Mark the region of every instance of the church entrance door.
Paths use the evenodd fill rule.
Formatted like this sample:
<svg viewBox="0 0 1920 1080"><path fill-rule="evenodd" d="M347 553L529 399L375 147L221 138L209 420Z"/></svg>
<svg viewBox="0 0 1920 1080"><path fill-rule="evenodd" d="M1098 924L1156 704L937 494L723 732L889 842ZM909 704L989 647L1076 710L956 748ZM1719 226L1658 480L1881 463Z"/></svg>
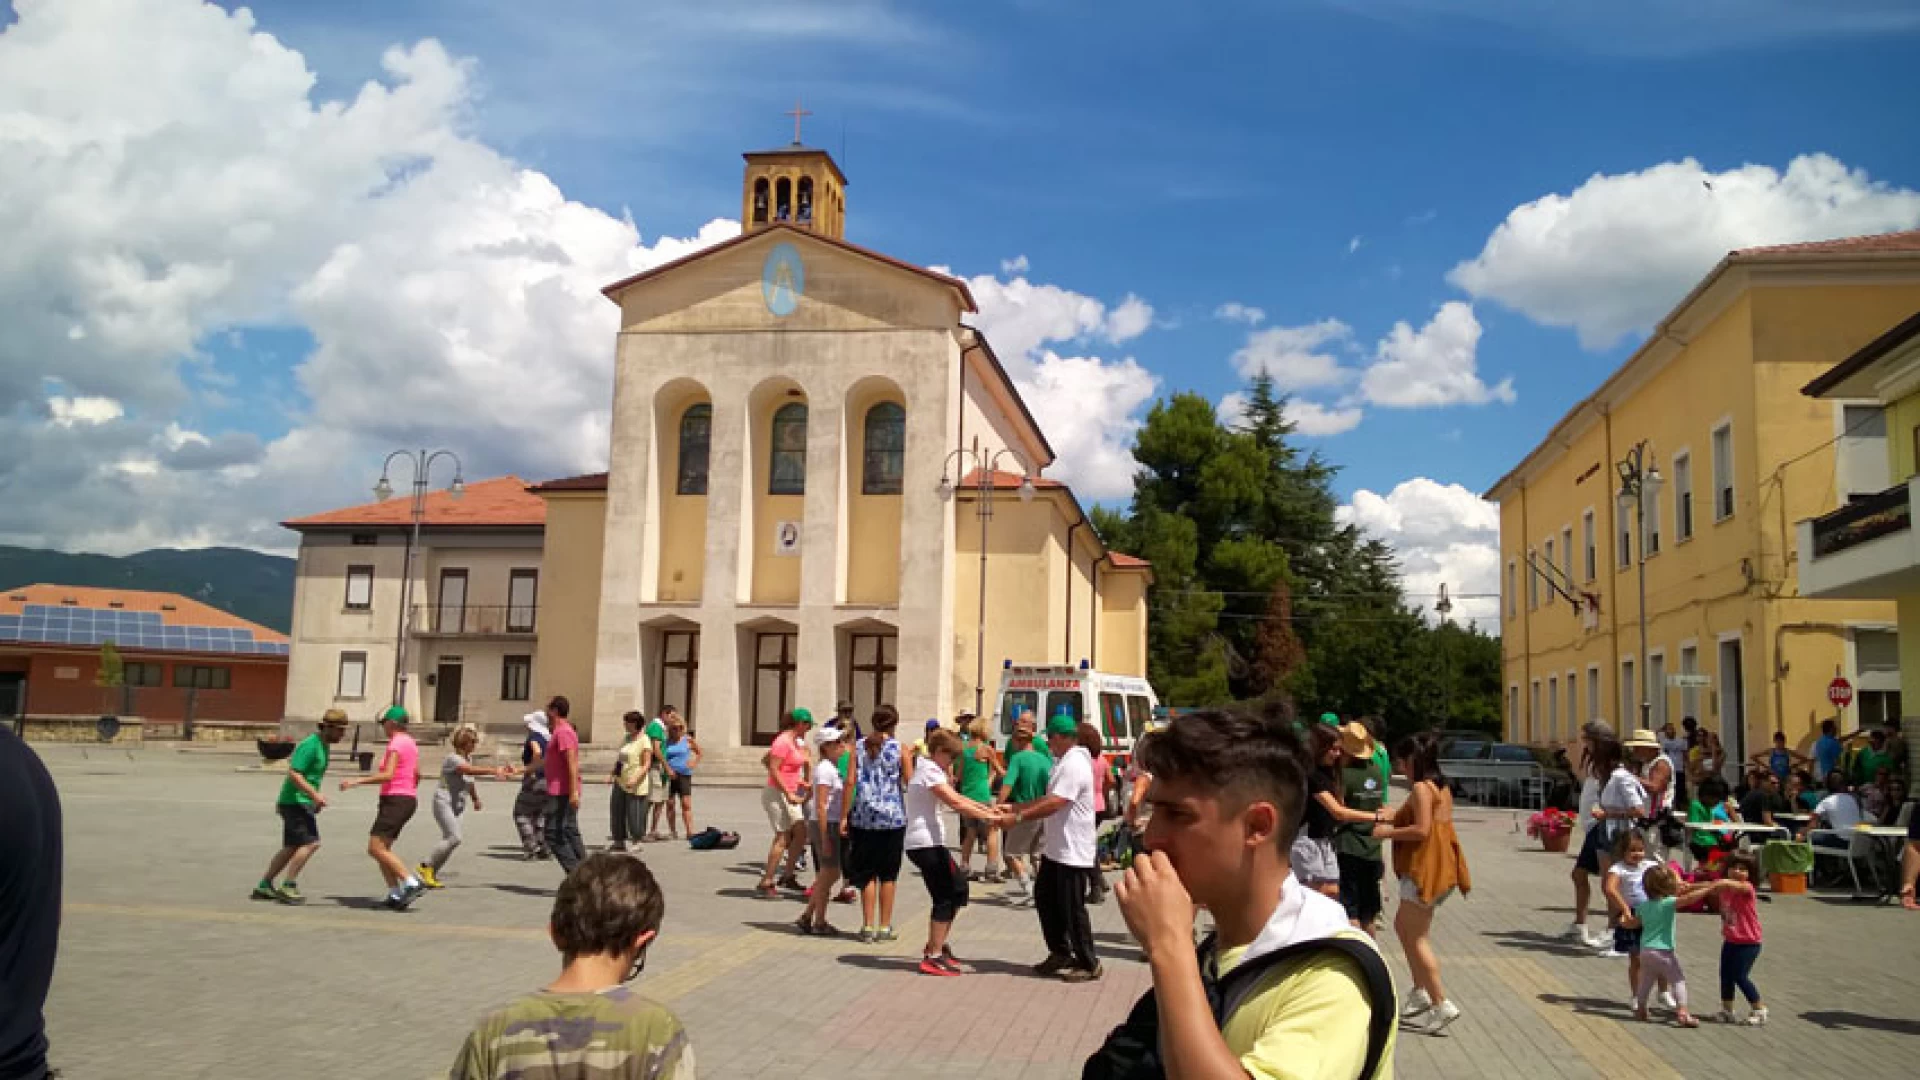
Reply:
<svg viewBox="0 0 1920 1080"><path fill-rule="evenodd" d="M779 733L784 717L793 706L794 682L798 656L797 634L781 632L755 634L753 695L749 715L749 742L754 745L770 745Z"/></svg>

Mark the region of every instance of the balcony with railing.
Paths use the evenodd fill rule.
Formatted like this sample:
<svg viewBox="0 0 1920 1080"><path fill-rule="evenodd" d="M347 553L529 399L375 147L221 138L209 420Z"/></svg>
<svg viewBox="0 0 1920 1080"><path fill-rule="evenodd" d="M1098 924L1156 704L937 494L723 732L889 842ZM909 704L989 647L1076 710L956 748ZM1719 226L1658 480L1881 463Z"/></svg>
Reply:
<svg viewBox="0 0 1920 1080"><path fill-rule="evenodd" d="M1911 523L1917 478L1856 500L1825 515L1798 523L1798 549L1800 592L1802 596L1832 598L1889 598L1920 591L1920 548Z"/></svg>
<svg viewBox="0 0 1920 1080"><path fill-rule="evenodd" d="M440 605L416 605L412 610L409 625L412 635L424 638L487 638L510 639L532 638L535 634L537 607L533 605Z"/></svg>

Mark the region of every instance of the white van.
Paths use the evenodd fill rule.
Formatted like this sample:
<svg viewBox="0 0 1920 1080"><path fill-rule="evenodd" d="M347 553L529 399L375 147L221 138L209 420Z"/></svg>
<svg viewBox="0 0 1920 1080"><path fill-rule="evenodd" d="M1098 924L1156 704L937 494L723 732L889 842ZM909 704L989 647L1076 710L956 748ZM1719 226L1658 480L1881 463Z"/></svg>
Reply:
<svg viewBox="0 0 1920 1080"><path fill-rule="evenodd" d="M1123 759L1130 755L1135 740L1148 731L1159 702L1146 678L1095 671L1084 661L1077 667L1066 665L1019 665L1006 661L995 703L995 729L1002 740L1011 735L1015 718L1022 712L1031 713L1043 730L1046 719L1064 710L1077 721L1091 719L1101 728L1109 753Z"/></svg>

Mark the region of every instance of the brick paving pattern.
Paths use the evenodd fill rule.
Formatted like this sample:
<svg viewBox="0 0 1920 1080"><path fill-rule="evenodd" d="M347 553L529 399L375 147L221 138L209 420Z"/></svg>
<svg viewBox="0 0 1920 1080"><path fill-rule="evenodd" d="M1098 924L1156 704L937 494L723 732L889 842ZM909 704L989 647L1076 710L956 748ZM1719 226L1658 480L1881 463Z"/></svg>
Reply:
<svg viewBox="0 0 1920 1080"><path fill-rule="evenodd" d="M67 822L66 912L49 1020L56 1062L67 1080L305 1075L418 1078L444 1075L470 1022L489 1007L550 980L558 965L543 928L558 868L516 860L507 785L487 785L485 811L467 816L467 841L443 876L450 886L401 915L377 909L378 875L363 851L375 793L351 791L320 816L325 844L301 882L310 904L297 910L245 899L278 839L275 775L235 768L245 758L138 749L39 746L61 787ZM980 973L948 980L912 971L926 917L926 897L910 868L900 884L899 942L886 948L800 937L787 927L799 905L750 896L767 835L753 791L708 789L696 793L697 821L741 832L739 851L696 854L681 844L648 845L645 855L667 888L667 924L640 984L688 1023L704 1077L829 1076L1067 1078L1149 981L1113 902L1092 910L1108 976L1098 985L1068 986L1025 973L1043 955L1034 913L1003 906L984 885L958 922L953 947ZM1536 851L1505 812L1462 811L1462 832L1479 891L1442 909L1435 925L1447 984L1466 1014L1443 1039L1402 1034L1396 1075L1407 1078L1888 1077L1910 1075L1920 1047L1920 916L1822 895L1783 897L1762 906L1768 944L1755 974L1774 1016L1770 1027L1677 1029L1628 1022L1624 961L1595 958L1554 938L1567 921L1569 858ZM1692 915L1680 921L1680 948L1698 1013L1717 1008L1718 918ZM416 862L438 837L428 814L418 815L398 848ZM604 843L604 787L581 816L590 844ZM858 929L858 907L831 906L837 925ZM1385 952L1404 987L1405 969L1389 933Z"/></svg>

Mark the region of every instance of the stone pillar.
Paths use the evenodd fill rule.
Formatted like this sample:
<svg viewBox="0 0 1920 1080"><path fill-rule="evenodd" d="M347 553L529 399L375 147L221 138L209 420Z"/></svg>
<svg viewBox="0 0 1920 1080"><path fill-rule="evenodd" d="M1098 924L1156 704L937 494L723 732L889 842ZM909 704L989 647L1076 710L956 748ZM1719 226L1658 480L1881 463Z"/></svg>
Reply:
<svg viewBox="0 0 1920 1080"><path fill-rule="evenodd" d="M701 626L697 696L703 744L731 748L744 745L745 708L740 695L742 665L751 663L751 655L739 655L736 605L741 589L742 545L752 543L742 530L742 514L751 494L747 486L753 473L747 460L748 426L752 422L749 384L744 381L722 382L710 388L714 411L710 437L707 538L699 621Z"/></svg>
<svg viewBox="0 0 1920 1080"><path fill-rule="evenodd" d="M805 491L800 557L802 561L798 616L800 657L795 674L794 705L811 709L818 718L831 714L838 695L836 670L839 653L834 628L840 566L841 521L844 496L842 425L846 385L809 385L805 387L809 409ZM833 347L823 341L817 348Z"/></svg>
<svg viewBox="0 0 1920 1080"><path fill-rule="evenodd" d="M594 685L591 694L554 686L550 691L568 695L573 705L573 719L584 741L610 743L619 739L619 718L628 710L638 708L640 675L638 598L646 553L644 541L653 437L653 382L637 376L645 337L622 335L617 344L610 436L608 485L603 547Z"/></svg>

